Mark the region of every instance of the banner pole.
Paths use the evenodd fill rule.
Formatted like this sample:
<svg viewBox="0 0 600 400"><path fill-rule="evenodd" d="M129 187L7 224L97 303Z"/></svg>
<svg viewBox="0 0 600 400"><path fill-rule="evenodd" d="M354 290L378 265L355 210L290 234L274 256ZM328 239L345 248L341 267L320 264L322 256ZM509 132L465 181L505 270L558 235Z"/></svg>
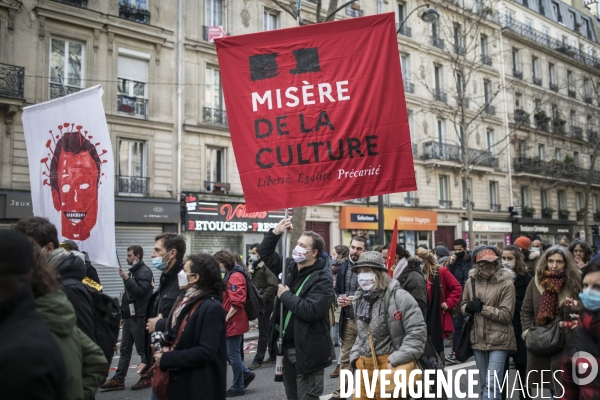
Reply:
<svg viewBox="0 0 600 400"><path fill-rule="evenodd" d="M284 317L284 313L283 306L280 301L279 331L278 348L277 355L276 359L275 382L283 382L283 370L282 372L283 356L284 358L282 343L283 339ZM281 246L282 252L282 265L281 284L285 286L286 268L286 262L288 250L287 247L287 238L288 232L284 225L283 241ZM288 217L288 208L285 208L284 221L287 221Z"/></svg>

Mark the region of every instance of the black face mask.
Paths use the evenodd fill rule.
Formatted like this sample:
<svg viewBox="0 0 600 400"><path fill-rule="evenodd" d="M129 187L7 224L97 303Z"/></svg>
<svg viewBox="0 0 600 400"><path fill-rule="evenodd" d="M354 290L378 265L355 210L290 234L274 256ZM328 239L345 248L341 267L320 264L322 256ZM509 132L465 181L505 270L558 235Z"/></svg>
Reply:
<svg viewBox="0 0 600 400"><path fill-rule="evenodd" d="M524 258L527 260L529 256L530 252L528 249L522 249L522 253Z"/></svg>
<svg viewBox="0 0 600 400"><path fill-rule="evenodd" d="M457 259L461 259L465 256L465 252L463 251L459 252L456 252L455 254Z"/></svg>

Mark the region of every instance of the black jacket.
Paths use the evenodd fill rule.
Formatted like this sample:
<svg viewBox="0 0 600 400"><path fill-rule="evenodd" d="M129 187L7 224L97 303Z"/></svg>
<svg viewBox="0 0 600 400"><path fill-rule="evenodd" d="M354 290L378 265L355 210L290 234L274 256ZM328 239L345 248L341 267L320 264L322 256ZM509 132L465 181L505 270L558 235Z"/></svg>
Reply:
<svg viewBox="0 0 600 400"><path fill-rule="evenodd" d="M225 399L227 380L227 354L225 318L226 314L222 306L221 294L207 292L196 297L183 309L178 318L175 328L170 330L172 337L176 336L183 319L190 311L194 304L204 298L206 299L189 318L174 351L164 353L160 362L160 369L170 371L168 398L172 400L187 399Z"/></svg>
<svg viewBox="0 0 600 400"><path fill-rule="evenodd" d="M425 320L427 320L428 299L426 282L422 268L418 265L412 265L414 266L407 265L398 278L401 288L410 293L417 303L423 314Z"/></svg>
<svg viewBox="0 0 600 400"><path fill-rule="evenodd" d="M279 332L275 325L280 326L279 316L282 303L284 308L284 320L288 310L292 310L292 317L286 331L293 330L294 342L294 347L296 351L296 368L297 374L310 374L328 367L332 362L330 352L330 328L328 314L330 306L334 300L333 277L331 269L327 267L325 260L318 258L314 265L298 271L298 266L290 257L286 262L286 272L285 283L290 287L290 291L285 292L281 297L275 300L273 313L270 326L271 338L276 341L279 336ZM270 230L259 247L258 252L261 258L270 269L282 264L282 256L276 253L275 249L280 238ZM310 271L310 278L306 281L298 297L294 294Z"/></svg>
<svg viewBox="0 0 600 400"><path fill-rule="evenodd" d="M0 397L4 400L61 400L65 398L66 378L66 370L60 348L42 317L35 309L33 293L28 289L0 303L0 386L2 391Z"/></svg>
<svg viewBox="0 0 600 400"><path fill-rule="evenodd" d="M469 273L472 267L472 260L470 252L465 251L465 256L461 259L457 259L455 264L448 264L447 267L461 285L463 289L467 280L469 277Z"/></svg>
<svg viewBox="0 0 600 400"><path fill-rule="evenodd" d="M253 263L253 267L254 271L251 280L263 297L265 303L274 302L278 288L278 279L268 267L259 259Z"/></svg>
<svg viewBox="0 0 600 400"><path fill-rule="evenodd" d="M514 283L516 295L516 300L512 323L517 343L517 352L511 355L511 356L516 363L527 363L527 351L524 340L521 337L523 330L521 323L521 311L527 288L533 278L532 276L526 273L525 275L521 275L517 274Z"/></svg>
<svg viewBox="0 0 600 400"><path fill-rule="evenodd" d="M86 275L86 268L82 259L70 253L56 268L62 278L63 290L74 307L77 320L77 326L89 337L96 343L95 329L92 299L87 288L82 282Z"/></svg>
<svg viewBox="0 0 600 400"><path fill-rule="evenodd" d="M123 318L131 318L129 304L134 304L135 308L135 318L145 317L147 309L148 302L153 293L153 274L149 267L141 260L136 265L129 269L129 279L123 282L126 290L122 298L121 308Z"/></svg>
<svg viewBox="0 0 600 400"><path fill-rule="evenodd" d="M83 253L85 257L86 277L87 277L93 280L99 284L101 284L96 268L92 265L91 261L87 252L81 252Z"/></svg>
<svg viewBox="0 0 600 400"><path fill-rule="evenodd" d="M146 320L156 317L161 313L164 318L156 322L155 331L167 332L167 319L180 293L177 275L183 268L183 261L177 261L170 270L161 274L160 279L160 285L158 289L149 299L146 314ZM150 346L150 334L146 331L145 349L147 358L152 365L153 363L152 352Z"/></svg>
<svg viewBox="0 0 600 400"><path fill-rule="evenodd" d="M358 289L357 273L352 272L353 263L349 258L345 263L340 266L338 270L335 288L335 292L336 296L343 294L350 296L353 296L355 291ZM339 326L340 338L343 334L346 319L354 319L354 315L353 304L345 307L341 308L339 322Z"/></svg>

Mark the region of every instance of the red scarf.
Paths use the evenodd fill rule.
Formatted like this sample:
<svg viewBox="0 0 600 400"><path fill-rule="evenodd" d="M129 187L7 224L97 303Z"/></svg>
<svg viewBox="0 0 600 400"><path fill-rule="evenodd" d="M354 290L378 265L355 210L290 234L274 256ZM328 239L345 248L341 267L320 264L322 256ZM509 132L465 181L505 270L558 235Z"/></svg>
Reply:
<svg viewBox="0 0 600 400"><path fill-rule="evenodd" d="M545 325L554 320L554 319L558 313L559 308L558 301L558 296L564 285L565 281L565 270L555 273L548 271L543 272L543 278L540 285L546 290L542 294L536 319L537 325Z"/></svg>

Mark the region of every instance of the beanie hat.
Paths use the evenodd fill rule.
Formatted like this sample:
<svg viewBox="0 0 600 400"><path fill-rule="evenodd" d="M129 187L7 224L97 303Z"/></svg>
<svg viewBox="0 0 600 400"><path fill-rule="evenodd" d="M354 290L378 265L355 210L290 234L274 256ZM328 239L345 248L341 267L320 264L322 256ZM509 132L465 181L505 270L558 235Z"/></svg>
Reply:
<svg viewBox="0 0 600 400"><path fill-rule="evenodd" d="M531 244L531 240L528 238L524 236L521 236L514 241L514 245L515 244L523 249L527 249L528 250Z"/></svg>

